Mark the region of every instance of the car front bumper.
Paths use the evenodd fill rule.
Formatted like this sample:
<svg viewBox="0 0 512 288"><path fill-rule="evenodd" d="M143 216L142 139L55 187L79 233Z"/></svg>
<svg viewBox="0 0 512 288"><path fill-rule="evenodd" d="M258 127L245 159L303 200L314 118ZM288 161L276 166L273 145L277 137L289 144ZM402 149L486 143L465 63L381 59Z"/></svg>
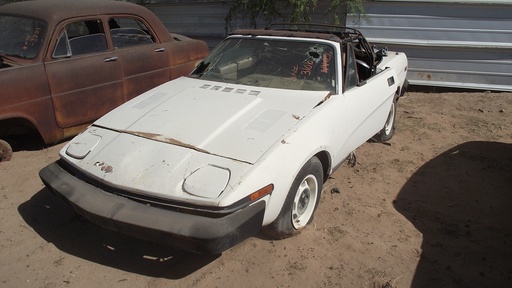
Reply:
<svg viewBox="0 0 512 288"><path fill-rule="evenodd" d="M262 224L265 208L265 202L261 201L220 218L216 218L187 214L146 205L118 195L107 192L72 175L55 162L42 169L39 174L44 184L56 195L63 199L78 213L97 225L125 234L142 239L175 247L179 249L194 252L212 254L218 254L243 241L259 231Z"/></svg>

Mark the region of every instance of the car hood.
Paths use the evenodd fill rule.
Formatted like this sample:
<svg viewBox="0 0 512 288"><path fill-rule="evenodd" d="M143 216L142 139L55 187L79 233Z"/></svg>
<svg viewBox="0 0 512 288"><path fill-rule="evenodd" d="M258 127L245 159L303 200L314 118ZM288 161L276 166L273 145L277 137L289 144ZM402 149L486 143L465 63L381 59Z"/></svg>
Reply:
<svg viewBox="0 0 512 288"><path fill-rule="evenodd" d="M272 145L278 141L317 105L330 96L328 91L305 91L278 89L228 84L183 77L157 87L122 105L95 122L95 125L119 132L187 148L201 152L251 164L255 163Z"/></svg>

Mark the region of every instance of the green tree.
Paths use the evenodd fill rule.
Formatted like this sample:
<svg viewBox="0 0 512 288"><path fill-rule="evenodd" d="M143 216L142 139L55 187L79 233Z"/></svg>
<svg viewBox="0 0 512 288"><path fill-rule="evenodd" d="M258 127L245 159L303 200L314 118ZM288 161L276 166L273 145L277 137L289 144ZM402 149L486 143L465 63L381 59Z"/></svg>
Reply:
<svg viewBox="0 0 512 288"><path fill-rule="evenodd" d="M329 20L329 24L342 25L346 25L346 19L347 13L365 14L364 8L363 4L365 0L330 0L330 4L329 7L325 13L328 17L326 18Z"/></svg>
<svg viewBox="0 0 512 288"><path fill-rule="evenodd" d="M251 28L257 28L257 24L263 22L265 26L278 19L287 22L311 22L310 14L318 8L317 5L319 1L326 5L322 5L325 11L317 11L326 15L325 24L345 25L346 13L357 13L364 14L363 0L235 0L229 10L225 20L227 30L231 25L234 19L239 16L246 20Z"/></svg>

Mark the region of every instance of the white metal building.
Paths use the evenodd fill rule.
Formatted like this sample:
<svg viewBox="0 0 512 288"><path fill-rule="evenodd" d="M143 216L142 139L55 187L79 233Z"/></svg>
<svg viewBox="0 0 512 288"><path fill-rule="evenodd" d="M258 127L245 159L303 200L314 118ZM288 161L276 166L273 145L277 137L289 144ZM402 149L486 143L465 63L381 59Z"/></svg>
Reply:
<svg viewBox="0 0 512 288"><path fill-rule="evenodd" d="M512 91L512 0L460 0L456 1L438 0L423 1L413 0L390 1L382 0L367 2L365 6L366 16L350 15L346 25L358 28L368 37L371 42L380 46L387 46L391 50L405 51L410 61L408 77L411 84L422 85L505 91Z"/></svg>
<svg viewBox="0 0 512 288"><path fill-rule="evenodd" d="M408 78L412 84L421 85L504 91L512 91L512 0L432 0L428 1L412 0L375 0L365 2L366 15L349 15L347 25L360 29L375 45L387 47L391 50L405 51L410 61ZM156 13L171 31L198 38L206 39L212 47L225 36L226 30L224 21L232 1L212 0L148 0L147 7ZM245 29L243 19L239 19L234 25ZM313 21L326 18L318 14L312 15ZM318 5L325 6L327 0L319 0Z"/></svg>

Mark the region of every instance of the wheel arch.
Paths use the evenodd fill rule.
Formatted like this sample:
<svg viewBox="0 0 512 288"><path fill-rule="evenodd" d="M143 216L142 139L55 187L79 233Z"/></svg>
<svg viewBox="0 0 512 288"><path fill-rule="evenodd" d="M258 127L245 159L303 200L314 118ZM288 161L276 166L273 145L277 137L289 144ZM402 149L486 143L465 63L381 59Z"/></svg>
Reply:
<svg viewBox="0 0 512 288"><path fill-rule="evenodd" d="M324 182L326 181L326 177L330 161L329 155L325 150L309 156L292 179L290 186L279 205L279 209L275 209L276 214L275 217L270 217L269 222L263 225L262 230L264 233L274 239L282 239L290 237L301 232L305 226L309 224L314 219L314 213L318 206L321 196ZM310 186L310 181L305 179L315 179L312 183L317 184L316 189L305 188L301 183L309 183L305 186ZM301 199L309 199L310 194L315 199L312 203L308 200L303 202ZM315 191L312 195L309 191ZM298 226L293 223L300 223ZM322 176L322 182L319 181ZM304 209L298 208L303 207Z"/></svg>
<svg viewBox="0 0 512 288"><path fill-rule="evenodd" d="M317 153L312 157L314 157L318 158L322 165L324 180L323 178L324 183L326 182L330 174L332 163L331 157L329 153L326 151L324 150Z"/></svg>
<svg viewBox="0 0 512 288"><path fill-rule="evenodd" d="M29 119L25 117L16 116L10 118L0 119L0 137L5 138L11 136L25 134L37 135L42 141L46 141L41 133L38 126L34 122Z"/></svg>
<svg viewBox="0 0 512 288"><path fill-rule="evenodd" d="M397 87L396 96L395 95L397 102L400 97L404 96L404 95L407 91L409 84L408 80L406 79L403 84L404 85L400 86Z"/></svg>
<svg viewBox="0 0 512 288"><path fill-rule="evenodd" d="M25 117L16 116L14 117L0 119L0 135L8 135L21 134L29 132L35 132L39 133L36 125L30 120Z"/></svg>

